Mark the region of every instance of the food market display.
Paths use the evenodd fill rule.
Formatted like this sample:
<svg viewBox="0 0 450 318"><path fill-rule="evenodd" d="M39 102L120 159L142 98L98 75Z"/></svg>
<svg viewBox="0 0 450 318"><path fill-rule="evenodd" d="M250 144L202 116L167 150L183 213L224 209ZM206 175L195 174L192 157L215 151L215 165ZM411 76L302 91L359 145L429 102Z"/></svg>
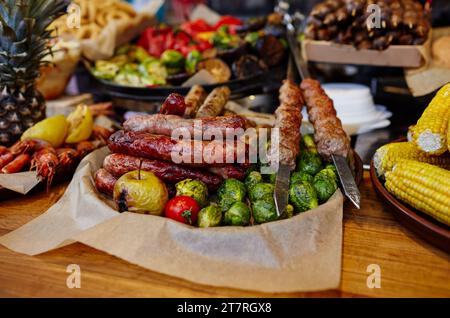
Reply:
<svg viewBox="0 0 450 318"><path fill-rule="evenodd" d="M238 115L222 115L229 93L228 87L218 87L207 95L200 86L192 88L184 99L172 93L161 106L160 114L148 115L137 115L124 122L122 131L118 131L110 137L108 146L112 153L105 158L101 169L96 172L94 179L97 190L116 202L117 210L165 216L181 222L202 227L225 225L244 226L269 222L279 219L274 200L274 185L276 174L262 174L263 164L238 163L224 164L228 161L210 160L202 155L199 161L175 163L171 157L174 147L184 144L193 144L195 151L190 156L206 153L207 149L214 149L212 153L225 146L217 140L212 140L200 133L201 139L196 141L195 125L201 124L203 134L212 129L217 132L225 132L229 129L243 129L249 126L248 120ZM349 155L348 138L340 128L333 132L325 127L329 121L341 127L331 101L323 104L324 92L311 80L304 81L301 87L287 79L281 87L275 125L280 131L280 152L279 161L292 165L295 171L291 174L289 194L290 203L283 218L289 218L295 214L310 210L328 201L338 188L338 179L335 167L329 162L329 155L338 151ZM301 112L303 105L303 95L305 95L311 116L317 128L322 127L315 135L300 136ZM194 140L177 141L171 138L173 132L181 128L192 135ZM233 143L235 159L239 156L239 146ZM274 153L270 152L269 157L275 160ZM327 138L334 142L327 143ZM241 151L247 151L245 146Z"/></svg>
<svg viewBox="0 0 450 318"><path fill-rule="evenodd" d="M94 124L94 115L97 110L95 105L91 107L84 105L79 105L67 118L63 115L58 115L47 118L37 123L25 131L21 136L20 140L10 147L0 146L0 173L5 174L12 174L29 170L36 170L38 179L47 183L47 187L50 186L55 176L62 177L73 172L80 161L89 153L105 145L108 138L113 132L106 128Z"/></svg>
<svg viewBox="0 0 450 318"><path fill-rule="evenodd" d="M383 0L328 0L315 5L308 18L308 23L305 32L307 38L320 41L331 41L342 44L349 44L359 49L385 50L391 45L420 45L426 42L431 28L429 17L429 10L425 9L418 0L397 0L393 1ZM373 5L379 8L380 14L379 20L380 26L371 25L368 21L376 22L376 18L371 18L378 12L373 9Z"/></svg>
<svg viewBox="0 0 450 318"><path fill-rule="evenodd" d="M385 145L378 149L374 157L374 165L379 176L385 183L385 187L392 195L416 209L447 225L450 225L450 175L450 143L450 130L449 126L450 114L450 83L441 88L424 112L417 124L410 129L410 140L405 142L398 142Z"/></svg>
<svg viewBox="0 0 450 318"><path fill-rule="evenodd" d="M272 16L245 21L229 16L224 16L213 26L200 19L183 23L175 27L163 25L147 28L136 42L118 48L112 58L107 60L97 60L92 67L92 73L97 78L121 85L135 87L148 87L174 85L180 85L201 70L207 71L216 83L222 83L232 79L243 79L260 74L275 66L282 64L285 56L286 48L286 42L283 37L284 31L280 18L275 18L276 14Z"/></svg>

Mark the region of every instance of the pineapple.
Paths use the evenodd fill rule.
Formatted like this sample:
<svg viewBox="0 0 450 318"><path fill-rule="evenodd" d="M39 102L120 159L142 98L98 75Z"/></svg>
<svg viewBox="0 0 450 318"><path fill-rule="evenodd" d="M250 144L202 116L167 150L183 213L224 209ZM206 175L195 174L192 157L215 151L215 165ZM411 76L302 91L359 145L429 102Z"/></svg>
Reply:
<svg viewBox="0 0 450 318"><path fill-rule="evenodd" d="M45 101L41 94L35 89L35 82L39 75L39 68L45 63L42 59L52 52L48 41L52 38L51 31L47 29L54 19L65 13L66 8L70 2L69 0L0 0L0 144L9 145L18 140L23 132L28 128L45 117Z"/></svg>

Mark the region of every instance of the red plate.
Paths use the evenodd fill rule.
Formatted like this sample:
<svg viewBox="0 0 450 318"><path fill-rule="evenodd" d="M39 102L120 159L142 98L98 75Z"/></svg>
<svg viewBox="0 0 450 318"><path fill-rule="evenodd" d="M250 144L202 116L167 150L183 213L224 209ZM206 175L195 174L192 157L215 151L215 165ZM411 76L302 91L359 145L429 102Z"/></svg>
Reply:
<svg viewBox="0 0 450 318"><path fill-rule="evenodd" d="M370 172L372 183L377 193L383 201L387 202L392 208L391 210L400 223L423 238L423 239L427 241L450 254L450 227L440 222L400 201L388 192L387 190L381 182L377 175L373 162L371 162Z"/></svg>

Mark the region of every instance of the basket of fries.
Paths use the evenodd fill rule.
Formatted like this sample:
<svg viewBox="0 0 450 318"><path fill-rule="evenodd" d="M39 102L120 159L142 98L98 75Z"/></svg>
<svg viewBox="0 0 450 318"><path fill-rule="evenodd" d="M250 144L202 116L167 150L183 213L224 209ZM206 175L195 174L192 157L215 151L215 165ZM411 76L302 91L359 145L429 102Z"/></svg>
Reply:
<svg viewBox="0 0 450 318"><path fill-rule="evenodd" d="M130 41L155 22L154 14L160 6L162 1L154 3L140 12L136 12L132 6L126 2L121 0L74 0L68 9L68 14L61 17L54 22L51 27L56 30L56 35L65 39L76 40L80 41L83 55L90 60L95 60L111 57L117 47Z"/></svg>

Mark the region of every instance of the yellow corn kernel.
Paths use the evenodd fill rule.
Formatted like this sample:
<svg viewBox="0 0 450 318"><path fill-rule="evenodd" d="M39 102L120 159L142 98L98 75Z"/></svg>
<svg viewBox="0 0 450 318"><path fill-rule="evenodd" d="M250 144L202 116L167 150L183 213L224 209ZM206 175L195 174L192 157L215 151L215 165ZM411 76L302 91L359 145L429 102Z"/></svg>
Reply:
<svg viewBox="0 0 450 318"><path fill-rule="evenodd" d="M450 83L445 85L440 89L427 108L426 108L414 129L413 139L418 148L427 153L437 155L443 154L448 148L447 142L448 124L450 116Z"/></svg>
<svg viewBox="0 0 450 318"><path fill-rule="evenodd" d="M446 169L450 169L450 154L446 153L440 156L433 156L423 152L416 147L413 142L399 142L387 144L381 147L376 151L374 158L374 165L379 176L383 176L386 172L391 171L395 164L401 159L410 159L435 165Z"/></svg>
<svg viewBox="0 0 450 318"><path fill-rule="evenodd" d="M429 215L439 221L450 226L450 171L426 163L410 160L401 159L397 162L393 169L385 174L386 181L385 185L387 190L399 199L405 202L415 208Z"/></svg>

